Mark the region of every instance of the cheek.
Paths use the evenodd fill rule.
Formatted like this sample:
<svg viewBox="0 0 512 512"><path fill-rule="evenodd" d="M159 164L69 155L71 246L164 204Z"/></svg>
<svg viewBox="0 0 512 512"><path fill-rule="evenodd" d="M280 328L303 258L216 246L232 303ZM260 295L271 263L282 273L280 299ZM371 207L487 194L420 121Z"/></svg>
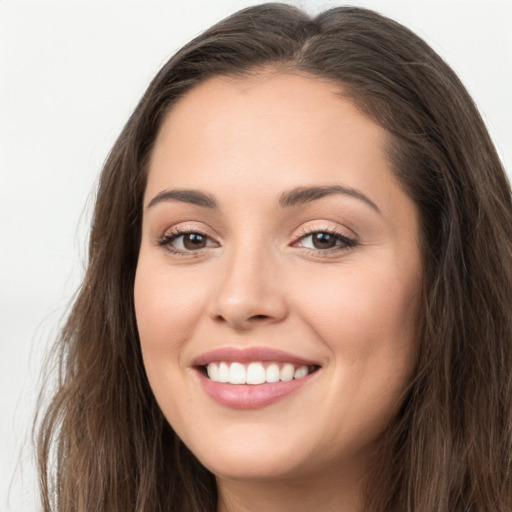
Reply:
<svg viewBox="0 0 512 512"><path fill-rule="evenodd" d="M399 276L391 274L384 275L379 273L377 269L373 272L366 267L363 272L340 272L339 280L334 278L322 280L320 285L311 282L301 294L304 302L303 310L311 314L311 322L320 326L329 337L335 337L340 333L350 331L365 332L370 336L389 331L395 327L400 331L408 325L415 325L416 319L412 312L417 309L415 297L419 294L417 287L411 286L411 282L403 279Z"/></svg>
<svg viewBox="0 0 512 512"><path fill-rule="evenodd" d="M200 290L195 286L193 277L182 273L171 273L167 268L159 272L158 267L141 259L137 268L134 291L134 299L137 323L143 351L153 351L160 350L167 353L171 353L179 348L191 335L198 318L203 300Z"/></svg>
<svg viewBox="0 0 512 512"><path fill-rule="evenodd" d="M301 298L302 303L299 307L303 314L305 322L312 328L331 352L336 363L342 365L344 375L351 374L354 378L351 385L357 386L361 383L371 385L379 379L390 383L395 379L397 386L401 380L409 376L416 358L421 284L416 266L406 267L387 265L385 258L380 264L340 267L338 276L325 277L312 275L294 295Z"/></svg>
<svg viewBox="0 0 512 512"><path fill-rule="evenodd" d="M190 420L181 413L186 409L185 404L192 404L195 398L182 383L186 368L182 363L183 349L192 336L198 319L199 299L196 287L192 286L190 277L181 279L179 273L172 274L167 267L160 268L155 261L141 256L137 269L134 288L134 298L136 318L145 370L155 398L166 417L180 424L187 425Z"/></svg>
<svg viewBox="0 0 512 512"><path fill-rule="evenodd" d="M418 344L418 321L420 309L420 296L416 279L404 280L398 274L390 273L383 274L366 266L364 272L351 272L346 274L336 283L328 282L320 289L310 285L307 300L309 307L302 309L310 314L307 321L332 354L331 364L332 385L324 398L332 406L327 408L332 420L339 413L339 424L344 426L362 439L371 440L381 432L395 411L411 377L416 363ZM347 417L351 418L350 422L345 422Z"/></svg>

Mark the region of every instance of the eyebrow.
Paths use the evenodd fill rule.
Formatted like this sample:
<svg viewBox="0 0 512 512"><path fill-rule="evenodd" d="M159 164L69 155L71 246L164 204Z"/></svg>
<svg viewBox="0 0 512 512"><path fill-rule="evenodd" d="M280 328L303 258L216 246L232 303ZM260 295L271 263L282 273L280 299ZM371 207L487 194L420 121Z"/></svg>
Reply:
<svg viewBox="0 0 512 512"><path fill-rule="evenodd" d="M331 186L298 187L288 192L281 194L279 201L279 205L283 207L289 207L306 204L307 203L330 195L339 194L350 196L360 200L364 202L380 214L380 210L374 202L361 192L353 188L337 185L333 185Z"/></svg>
<svg viewBox="0 0 512 512"><path fill-rule="evenodd" d="M380 214L380 210L374 202L361 192L353 188L337 185L329 186L298 187L280 195L278 202L279 206L284 208L298 206L317 200L330 195L338 194L350 196L360 200L364 202ZM219 207L214 197L201 191L193 189L177 189L175 190L164 190L157 194L149 203L147 208L152 207L161 202L177 201L192 204L210 209L215 209Z"/></svg>
<svg viewBox="0 0 512 512"><path fill-rule="evenodd" d="M150 202L147 207L148 208L152 207L157 204L162 202L177 201L196 205L212 209L217 208L217 202L212 196L198 190L186 189L182 189L180 190L165 190L157 194Z"/></svg>

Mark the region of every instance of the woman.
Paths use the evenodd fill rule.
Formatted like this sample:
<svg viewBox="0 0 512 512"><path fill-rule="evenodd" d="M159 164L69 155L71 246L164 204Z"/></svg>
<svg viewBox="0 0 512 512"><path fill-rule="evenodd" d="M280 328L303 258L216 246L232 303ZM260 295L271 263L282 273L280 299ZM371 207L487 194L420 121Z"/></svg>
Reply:
<svg viewBox="0 0 512 512"><path fill-rule="evenodd" d="M512 209L510 187L478 112L457 77L425 43L399 24L361 8L335 8L313 19L291 6L268 4L241 11L208 30L178 52L156 76L116 143L102 173L92 227L87 274L61 338L62 377L58 391L40 426L39 455L45 510L186 510L503 511L511 510L511 457Z"/></svg>

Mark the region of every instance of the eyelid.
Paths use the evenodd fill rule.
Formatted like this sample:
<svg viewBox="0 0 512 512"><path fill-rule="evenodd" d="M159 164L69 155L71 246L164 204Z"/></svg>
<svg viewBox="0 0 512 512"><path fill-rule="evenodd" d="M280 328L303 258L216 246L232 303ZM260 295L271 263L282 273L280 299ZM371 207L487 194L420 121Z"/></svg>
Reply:
<svg viewBox="0 0 512 512"><path fill-rule="evenodd" d="M196 233L204 235L213 240L217 241L219 237L215 231L208 225L202 222L198 221L190 221L184 220L176 223L172 225L168 225L165 229L160 231L161 235L158 237L161 238L175 234L179 234Z"/></svg>
<svg viewBox="0 0 512 512"><path fill-rule="evenodd" d="M338 227L331 225L316 225L302 226L294 241L291 245L293 247L297 247L308 253L318 256L331 257L355 248L355 247L359 245L358 238L352 230L346 230L352 233L348 234ZM342 242L330 248L322 249L303 247L299 246L300 241L308 237L320 233L332 235Z"/></svg>
<svg viewBox="0 0 512 512"><path fill-rule="evenodd" d="M206 250L211 248L220 246L219 242L206 229L198 228L197 225L181 224L168 228L156 241L156 245L160 246L168 251L172 254L192 257L201 255ZM202 236L214 243L201 248L190 250L175 248L171 246L171 243L179 238L192 233L201 235Z"/></svg>
<svg viewBox="0 0 512 512"><path fill-rule="evenodd" d="M290 246L315 255L324 257L336 255L342 252L352 249L359 244L357 237L353 231L347 228L342 229L337 225L317 224L311 224L309 225L303 225L295 236L293 241ZM184 223L167 229L162 236L156 240L156 244L173 254L192 257L199 256L209 249L220 247L220 244L215 237L210 234L208 229L203 229L195 225L191 225ZM301 241L308 237L320 233L324 233L332 236L336 238L336 242L334 246L326 248L305 247L301 245ZM189 234L198 234L206 238L207 246L191 249L174 247L172 243L176 240ZM346 234L348 230L352 234Z"/></svg>
<svg viewBox="0 0 512 512"><path fill-rule="evenodd" d="M294 237L296 242L301 238L316 233L330 233L345 239L351 240L355 242L359 242L359 235L354 231L348 227L334 222L323 219L317 219L319 220L307 222L301 225L297 233Z"/></svg>

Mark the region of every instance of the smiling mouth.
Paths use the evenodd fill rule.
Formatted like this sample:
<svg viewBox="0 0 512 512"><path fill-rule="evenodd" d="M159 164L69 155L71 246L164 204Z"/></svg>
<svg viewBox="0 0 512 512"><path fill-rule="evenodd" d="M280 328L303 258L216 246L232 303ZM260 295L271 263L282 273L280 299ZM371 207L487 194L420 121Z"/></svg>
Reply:
<svg viewBox="0 0 512 512"><path fill-rule="evenodd" d="M240 385L246 384L251 385L259 385L269 383L287 382L302 379L321 368L317 365L310 365L274 362L258 362L258 361L247 363L220 361L218 362L212 362L200 367L203 374L213 382Z"/></svg>

